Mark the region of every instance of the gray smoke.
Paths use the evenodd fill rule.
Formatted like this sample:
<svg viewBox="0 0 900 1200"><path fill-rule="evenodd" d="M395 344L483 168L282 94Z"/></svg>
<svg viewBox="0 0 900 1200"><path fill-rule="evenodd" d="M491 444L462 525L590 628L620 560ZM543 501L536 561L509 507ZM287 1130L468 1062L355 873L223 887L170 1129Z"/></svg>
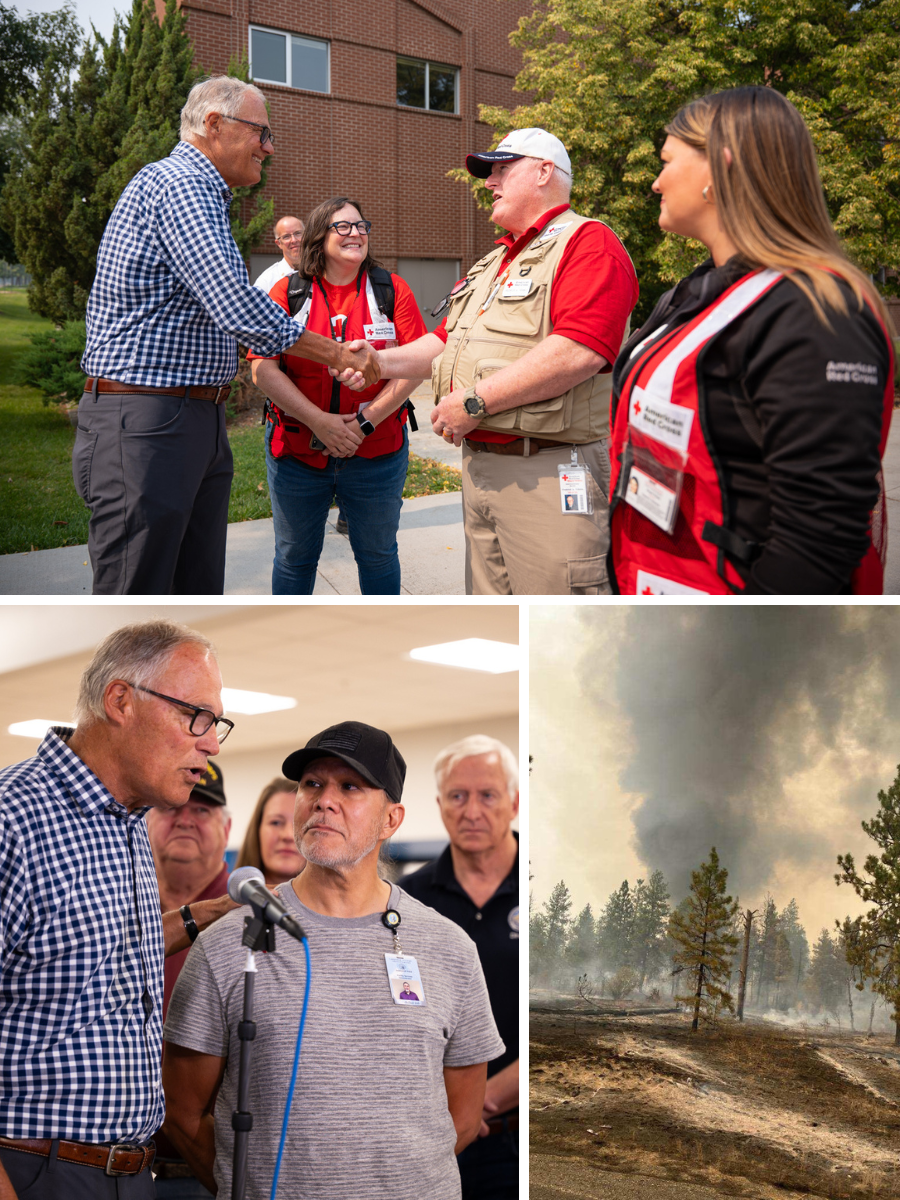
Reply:
<svg viewBox="0 0 900 1200"><path fill-rule="evenodd" d="M686 893L691 874L714 844L729 872L729 890L746 896L762 894L773 862L821 860L824 870L835 870L834 832L816 823L816 811L786 827L781 821L785 800L784 781L791 773L811 767L829 752L845 767L845 804L862 819L875 813L878 789L890 786L894 771L885 779L882 761L900 762L900 609L880 606L635 607L629 610L611 661L603 633L603 608L579 609L586 641L578 670L583 690L602 709L611 699L629 719L636 749L620 780L621 788L642 798L634 814L636 849L648 868L664 870L675 900Z"/></svg>

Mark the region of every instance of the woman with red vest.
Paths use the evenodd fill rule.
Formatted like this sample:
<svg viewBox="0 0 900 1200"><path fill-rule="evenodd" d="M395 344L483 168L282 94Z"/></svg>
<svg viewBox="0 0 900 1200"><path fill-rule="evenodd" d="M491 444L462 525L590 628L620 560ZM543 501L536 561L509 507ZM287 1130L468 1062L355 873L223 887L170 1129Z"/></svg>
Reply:
<svg viewBox="0 0 900 1200"><path fill-rule="evenodd" d="M652 188L661 198L660 228L704 243L712 257L662 297L648 321L627 342L615 364L613 385L610 578L620 594L881 594L886 536L881 466L893 404L893 350L885 308L869 277L848 260L829 221L810 135L797 110L772 87L745 87L704 97L684 107L666 128L662 170Z"/></svg>
<svg viewBox="0 0 900 1200"><path fill-rule="evenodd" d="M362 594L400 593L400 569L396 537L408 462L405 402L418 380L385 381L355 393L331 378L328 369L292 355L260 360L252 355L254 380L270 400L267 412L266 441L267 473L274 520L276 548L273 570L273 594L312 594L329 510L335 497L347 521ZM341 341L364 338L377 350L414 340L428 332L410 288L402 279L383 270L368 251L370 223L364 219L358 204L342 196L319 204L307 220L300 271L277 282L269 293L273 300L305 322L306 328Z"/></svg>

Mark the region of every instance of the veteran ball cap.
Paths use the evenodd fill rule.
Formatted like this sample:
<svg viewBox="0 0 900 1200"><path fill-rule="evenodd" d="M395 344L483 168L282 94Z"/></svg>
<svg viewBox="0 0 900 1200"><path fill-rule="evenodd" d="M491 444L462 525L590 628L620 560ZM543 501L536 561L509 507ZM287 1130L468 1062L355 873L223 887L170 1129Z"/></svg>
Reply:
<svg viewBox="0 0 900 1200"><path fill-rule="evenodd" d="M222 806L227 805L221 769L218 765L208 761L206 770L192 790L190 798L205 803Z"/></svg>
<svg viewBox="0 0 900 1200"><path fill-rule="evenodd" d="M291 754L283 763L283 772L287 779L299 781L304 770L314 760L327 757L338 758L356 771L374 787L384 790L392 801L400 803L406 771L406 763L386 732L360 722L347 721L330 727L309 740L304 748Z"/></svg>
<svg viewBox="0 0 900 1200"><path fill-rule="evenodd" d="M541 128L527 128L513 131L502 140L494 151L471 154L466 157L466 167L470 174L479 178L488 178L495 162L510 161L524 157L531 157L550 161L568 175L572 174L570 159L562 141Z"/></svg>

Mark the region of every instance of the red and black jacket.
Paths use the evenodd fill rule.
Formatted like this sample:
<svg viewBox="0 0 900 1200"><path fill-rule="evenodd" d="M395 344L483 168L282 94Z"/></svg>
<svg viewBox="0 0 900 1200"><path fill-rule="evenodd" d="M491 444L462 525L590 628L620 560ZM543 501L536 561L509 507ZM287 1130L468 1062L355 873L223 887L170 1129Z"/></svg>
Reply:
<svg viewBox="0 0 900 1200"><path fill-rule="evenodd" d="M880 472L893 401L893 354L887 331L867 305L861 313L848 284L838 281L849 306L847 316L828 310L830 329L821 323L805 295L789 279L771 279L756 298L709 337L701 339L675 370L670 400L696 409L684 456L677 520L669 533L625 500L633 462L641 462L641 431L630 420L634 389L643 387L670 352L692 335L720 304L728 305L743 281L756 274L736 258L717 269L708 261L662 299L648 322L628 341L614 367L610 577L615 591L732 593L825 594L880 592L883 538ZM680 463L674 447L669 460L664 447L659 478L667 480Z"/></svg>

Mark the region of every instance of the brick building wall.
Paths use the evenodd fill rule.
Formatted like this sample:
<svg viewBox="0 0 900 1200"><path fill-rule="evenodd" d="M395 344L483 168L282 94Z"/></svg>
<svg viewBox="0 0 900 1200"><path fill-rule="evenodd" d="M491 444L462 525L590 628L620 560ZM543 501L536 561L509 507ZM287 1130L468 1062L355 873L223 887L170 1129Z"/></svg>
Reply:
<svg viewBox="0 0 900 1200"><path fill-rule="evenodd" d="M531 10L530 0L389 0L380 6L351 0L182 0L198 63L208 74L225 71L230 57L248 51L251 24L330 42L330 94L265 83L259 85L268 98L278 148L270 160L266 195L274 199L276 218L287 213L304 218L317 203L335 194L358 198L373 225L371 246L375 256L396 271L398 260L443 260L448 271L457 260L464 269L490 249L495 235L487 215L478 209L465 185L445 178L449 169L462 165L466 152L490 147L491 130L476 119L479 102L512 107L524 99L512 89L522 56L507 41L520 16ZM458 113L435 112L397 105L397 55L458 67ZM271 231L258 252L278 255Z"/></svg>

